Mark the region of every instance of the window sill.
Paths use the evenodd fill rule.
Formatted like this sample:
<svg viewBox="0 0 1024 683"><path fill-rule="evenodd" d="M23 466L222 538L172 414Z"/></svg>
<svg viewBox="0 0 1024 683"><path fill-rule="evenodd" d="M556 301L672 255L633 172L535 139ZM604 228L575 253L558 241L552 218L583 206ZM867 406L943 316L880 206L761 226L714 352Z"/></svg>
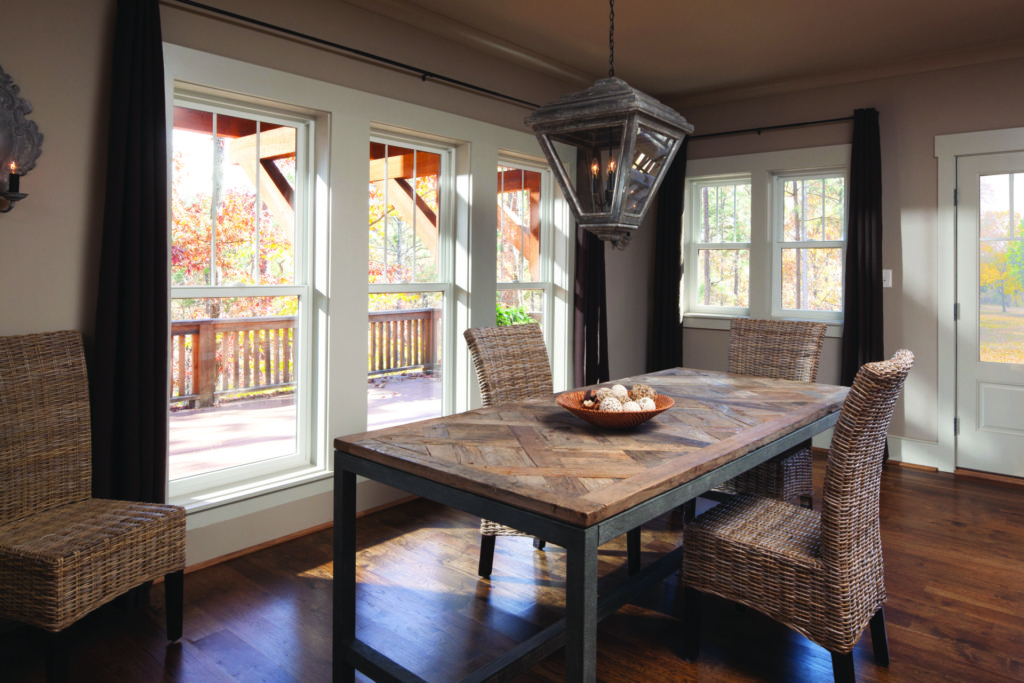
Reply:
<svg viewBox="0 0 1024 683"><path fill-rule="evenodd" d="M258 477L223 486L212 487L206 490L194 491L168 497L168 503L185 507L187 514L191 514L206 511L323 480L333 478L333 472L317 467L305 467Z"/></svg>
<svg viewBox="0 0 1024 683"><path fill-rule="evenodd" d="M744 316L736 316L720 314L694 313L686 313L682 322L685 328L729 331L732 318ZM827 324L826 337L831 338L842 338L843 322L829 321L823 321Z"/></svg>

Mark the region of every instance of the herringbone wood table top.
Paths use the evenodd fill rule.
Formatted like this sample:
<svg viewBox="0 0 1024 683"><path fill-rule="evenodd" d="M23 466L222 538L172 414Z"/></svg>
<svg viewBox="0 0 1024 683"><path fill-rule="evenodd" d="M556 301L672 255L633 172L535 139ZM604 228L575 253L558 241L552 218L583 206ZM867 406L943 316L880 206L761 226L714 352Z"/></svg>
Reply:
<svg viewBox="0 0 1024 683"><path fill-rule="evenodd" d="M848 388L679 368L616 381L628 386L641 381L676 400L674 407L640 426L624 431L604 430L593 426L559 408L552 395L335 439L336 449L435 481L580 526L591 525L720 466L841 408Z"/></svg>

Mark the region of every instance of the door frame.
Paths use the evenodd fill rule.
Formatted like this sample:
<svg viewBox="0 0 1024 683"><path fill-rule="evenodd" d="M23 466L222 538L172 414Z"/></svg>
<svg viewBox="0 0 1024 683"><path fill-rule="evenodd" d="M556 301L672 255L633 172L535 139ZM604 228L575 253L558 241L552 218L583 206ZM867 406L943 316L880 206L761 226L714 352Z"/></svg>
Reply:
<svg viewBox="0 0 1024 683"><path fill-rule="evenodd" d="M909 446L914 452L905 454L901 459L936 468L942 471L953 472L956 468L956 438L954 430L956 413L956 377L957 373L955 308L956 304L956 278L942 277L940 273L956 272L956 212L955 193L957 185L957 157L1024 151L1024 128L1005 129L935 136L935 153L938 163L937 268L936 278L938 315L937 326L938 334L937 347L938 363L937 444L916 444L904 443L904 451Z"/></svg>

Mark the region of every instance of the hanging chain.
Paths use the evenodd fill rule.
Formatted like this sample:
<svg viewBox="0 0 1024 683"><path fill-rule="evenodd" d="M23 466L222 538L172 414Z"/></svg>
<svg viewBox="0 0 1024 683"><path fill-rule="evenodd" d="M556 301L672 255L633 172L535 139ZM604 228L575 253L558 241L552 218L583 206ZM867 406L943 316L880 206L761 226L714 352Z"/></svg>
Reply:
<svg viewBox="0 0 1024 683"><path fill-rule="evenodd" d="M610 9L609 18L610 23L609 34L609 78L614 77L614 20L615 16L614 9L614 0L609 0Z"/></svg>

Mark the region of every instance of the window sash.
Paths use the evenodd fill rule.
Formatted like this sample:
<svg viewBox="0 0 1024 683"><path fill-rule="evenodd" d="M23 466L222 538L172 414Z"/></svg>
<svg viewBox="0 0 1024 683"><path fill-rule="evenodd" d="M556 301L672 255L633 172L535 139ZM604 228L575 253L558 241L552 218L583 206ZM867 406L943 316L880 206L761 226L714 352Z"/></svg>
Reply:
<svg viewBox="0 0 1024 683"><path fill-rule="evenodd" d="M295 152L293 263L292 284L271 285L230 283L199 286L169 286L170 300L293 296L298 302L294 356L298 360L294 369L296 425L311 424L315 391L312 369L314 362L313 328L311 311L312 291L311 283L313 194L312 187L314 156L314 116L284 114L268 103L235 100L227 94L192 92L188 84L176 83L173 105L206 112L247 118L265 123L291 127L296 130ZM247 481L268 481L271 488L294 476L303 476L312 470L326 470L327 460L313 442L313 431L299 427L295 430L295 452L263 460L211 470L169 480L169 498L201 506L236 497ZM173 119L168 117L169 142L173 137Z"/></svg>

